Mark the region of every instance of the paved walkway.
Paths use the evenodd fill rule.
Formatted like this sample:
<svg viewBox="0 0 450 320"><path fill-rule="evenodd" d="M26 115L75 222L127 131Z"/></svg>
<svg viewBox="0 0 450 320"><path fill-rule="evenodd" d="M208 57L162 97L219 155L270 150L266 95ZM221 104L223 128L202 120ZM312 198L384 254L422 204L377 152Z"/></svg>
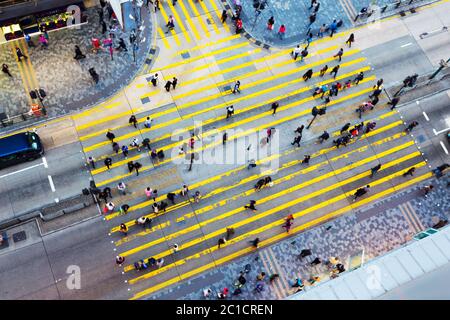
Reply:
<svg viewBox="0 0 450 320"><path fill-rule="evenodd" d="M359 210L354 211L350 214L334 220L251 254L220 267L184 283L152 295L149 299L203 299L203 289L210 288L216 293L227 287L232 293L235 289L234 284L239 274L247 264L251 264L251 270L246 276L247 282L242 289L242 293L238 297L230 294L231 299L254 300L268 300L281 299L296 292L296 288L290 288L298 276L305 282L312 276L319 276L322 282L330 279L325 265L321 264L313 267L309 263L317 256L324 261L333 256L337 256L348 270L352 256L356 261L364 251L364 261L386 253L410 241L415 234L434 225L440 219L450 219L450 194L448 190L449 176L438 179L432 179L420 185L432 184L437 188L425 198L421 194L419 186L408 190ZM257 293L253 290L256 284L256 276L262 272L266 273L263 292ZM312 255L300 261L297 257L302 249L311 249ZM280 274L279 278L270 284L268 280L268 276L275 273ZM308 290L308 283L304 290Z"/></svg>
<svg viewBox="0 0 450 320"><path fill-rule="evenodd" d="M314 9L310 9L311 0L288 0L284 1L272 0L267 0L267 6L257 18L253 5L253 1L245 0L239 0L243 8L241 16L243 21L244 29L256 39L272 46L289 47L305 41L310 26L313 36L317 38L317 33L320 27L324 24L328 25L332 23L333 19L342 20L343 24L338 30L339 31L351 28L355 26L354 18L359 13L362 8L371 5L376 5L381 8L388 4L388 8L380 17L388 16L401 10L402 6L398 9L394 9L392 4L397 1L385 0L379 0L375 1L365 0L319 0L320 6L314 23L310 25L309 18ZM286 34L284 39L280 39L277 33L282 23L286 26ZM271 31L267 29L267 20L273 16L275 20L274 29ZM363 23L368 18L360 18L356 23ZM415 3L428 3L433 1L426 1L416 0ZM237 0L228 0L233 4L233 9Z"/></svg>
<svg viewBox="0 0 450 320"><path fill-rule="evenodd" d="M145 22L146 27L143 32L146 42L140 44L136 64L133 60L132 49L129 40L129 32L123 32L119 29L115 32L114 47L118 46L119 38L123 38L128 48L128 52L114 51L114 60L111 60L108 50L102 50L96 54L91 51L91 39L95 37L101 41L107 37L108 33L103 34L98 13L100 5L92 8L88 8L85 13L89 22L78 29L73 28L49 32L49 43L48 48L41 47L38 43L38 37L32 37L37 47L33 48L27 48L23 40L17 42L0 45L0 63L7 63L13 76L12 80L2 73L0 77L0 111L12 116L28 111L31 103L28 92L36 87L43 88L47 93L47 97L44 101L50 117L62 115L96 104L117 92L133 79L140 68L146 61L150 46L152 30L149 17L148 10L142 7L142 17ZM20 46L29 57L28 61L17 62L14 50L16 45ZM91 66L95 68L100 77L99 83L95 86L88 71ZM74 58L74 45L79 45L86 58L78 61ZM104 14L105 20L109 27L108 15Z"/></svg>

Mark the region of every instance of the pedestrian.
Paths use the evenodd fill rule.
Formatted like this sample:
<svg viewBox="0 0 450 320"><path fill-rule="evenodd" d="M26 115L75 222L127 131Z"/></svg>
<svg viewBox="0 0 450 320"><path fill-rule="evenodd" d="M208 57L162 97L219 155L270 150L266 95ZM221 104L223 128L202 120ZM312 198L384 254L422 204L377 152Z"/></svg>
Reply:
<svg viewBox="0 0 450 320"><path fill-rule="evenodd" d="M174 29L174 19L172 15L170 15L168 19L168 21L166 25L167 29L165 33L167 34L170 31Z"/></svg>
<svg viewBox="0 0 450 320"><path fill-rule="evenodd" d="M300 143L302 138L302 135L299 135L295 137L293 142L290 144L293 145L297 144L298 147L300 147Z"/></svg>
<svg viewBox="0 0 450 320"><path fill-rule="evenodd" d="M226 119L230 118L233 114L234 116L234 107L232 104L230 107L229 105L226 109L227 113Z"/></svg>
<svg viewBox="0 0 450 320"><path fill-rule="evenodd" d="M369 95L369 98L376 97L377 97L381 94L382 90L377 88L378 89L376 89L372 92L373 93Z"/></svg>
<svg viewBox="0 0 450 320"><path fill-rule="evenodd" d="M340 133L341 135L348 130L351 124L352 123L347 123L341 128Z"/></svg>
<svg viewBox="0 0 450 320"><path fill-rule="evenodd" d="M116 256L116 264L120 266L125 262L125 258L121 256Z"/></svg>
<svg viewBox="0 0 450 320"><path fill-rule="evenodd" d="M112 142L114 142L115 137L114 133L110 132L112 131L108 129L107 134L106 132L106 137Z"/></svg>
<svg viewBox="0 0 450 320"><path fill-rule="evenodd" d="M226 229L226 240L229 240L235 233L235 229L231 227L227 228Z"/></svg>
<svg viewBox="0 0 450 320"><path fill-rule="evenodd" d="M384 81L382 77L381 79L378 80L376 84L373 88L380 89L382 86Z"/></svg>
<svg viewBox="0 0 450 320"><path fill-rule="evenodd" d="M107 170L110 170L110 166L112 165L112 159L109 157L108 157L104 159L104 163L107 168Z"/></svg>
<svg viewBox="0 0 450 320"><path fill-rule="evenodd" d="M182 190L181 188L180 195L183 196L187 196L189 192L189 189L187 185L183 185Z"/></svg>
<svg viewBox="0 0 450 320"><path fill-rule="evenodd" d="M378 96L374 96L370 102L372 104L372 108L379 102L379 98Z"/></svg>
<svg viewBox="0 0 450 320"><path fill-rule="evenodd" d="M237 80L234 85L233 94L237 93L236 92L240 93L240 82L241 81Z"/></svg>
<svg viewBox="0 0 450 320"><path fill-rule="evenodd" d="M95 69L95 68L92 67L88 69L88 71L93 80L97 85L99 81L99 76Z"/></svg>
<svg viewBox="0 0 450 320"><path fill-rule="evenodd" d="M152 193L151 198L152 198L155 203L156 201L156 200L158 197L158 193L157 189L153 189L155 190L152 190Z"/></svg>
<svg viewBox="0 0 450 320"><path fill-rule="evenodd" d="M376 122L368 122L366 126L366 129L365 133L367 134L373 130L376 126Z"/></svg>
<svg viewBox="0 0 450 320"><path fill-rule="evenodd" d="M30 35L29 34L25 34L24 37L27 44L29 48L36 47L35 43L32 40Z"/></svg>
<svg viewBox="0 0 450 320"><path fill-rule="evenodd" d="M159 258L158 260L157 258L156 265L158 269L161 268L164 263L164 259L163 258Z"/></svg>
<svg viewBox="0 0 450 320"><path fill-rule="evenodd" d="M310 69L303 75L303 79L305 82L311 78L313 74L313 70L311 69Z"/></svg>
<svg viewBox="0 0 450 320"><path fill-rule="evenodd" d="M370 178L374 178L372 177L380 170L381 166L381 164L376 165L375 167L371 168L371 173Z"/></svg>
<svg viewBox="0 0 450 320"><path fill-rule="evenodd" d="M139 174L139 170L142 166L142 164L138 162L135 162L134 164L134 168L136 171L136 176L140 175Z"/></svg>
<svg viewBox="0 0 450 320"><path fill-rule="evenodd" d="M223 244L224 246L227 240L224 238L220 238L218 241L218 250Z"/></svg>
<svg viewBox="0 0 450 320"><path fill-rule="evenodd" d="M313 37L313 33L312 35L311 31L306 39L307 44L305 48L305 49L309 48L310 42L311 44Z"/></svg>
<svg viewBox="0 0 450 320"><path fill-rule="evenodd" d="M294 133L299 133L297 134L302 135L303 129L304 129L304 125L303 124L295 130Z"/></svg>
<svg viewBox="0 0 450 320"><path fill-rule="evenodd" d="M306 257L311 255L312 254L310 249L302 249L298 257L300 258L298 259L302 259Z"/></svg>
<svg viewBox="0 0 450 320"><path fill-rule="evenodd" d="M361 196L365 195L370 187L370 185L365 186L367 187L358 188L354 194L354 197L353 202L355 202L357 198L361 197Z"/></svg>
<svg viewBox="0 0 450 320"><path fill-rule="evenodd" d="M45 48L48 47L48 41L42 33L39 37L39 41L38 39L39 42L42 46L43 47Z"/></svg>
<svg viewBox="0 0 450 320"><path fill-rule="evenodd" d="M152 128L151 127L151 126L153 119L149 118L151 117L146 117L146 120L144 122L144 127L148 129Z"/></svg>
<svg viewBox="0 0 450 320"><path fill-rule="evenodd" d="M273 185L272 178L269 176L268 176L264 178L264 186L268 185L270 187L274 186Z"/></svg>
<svg viewBox="0 0 450 320"><path fill-rule="evenodd" d="M92 167L92 169L95 169L95 158L91 156L89 156L87 161L89 165L93 166Z"/></svg>
<svg viewBox="0 0 450 320"><path fill-rule="evenodd" d="M328 140L330 136L328 132L326 131L325 130L321 136L319 136L319 143L323 143L323 141Z"/></svg>
<svg viewBox="0 0 450 320"><path fill-rule="evenodd" d="M314 6L317 2L317 0L311 0L311 4L309 8L310 9L314 7Z"/></svg>
<svg viewBox="0 0 450 320"><path fill-rule="evenodd" d="M311 266L315 266L321 263L322 262L320 258L318 257L316 257L310 264Z"/></svg>
<svg viewBox="0 0 450 320"><path fill-rule="evenodd" d="M305 155L303 161L302 159L302 164L309 164L309 163L311 156L309 155Z"/></svg>
<svg viewBox="0 0 450 320"><path fill-rule="evenodd" d="M303 61L305 57L306 58L308 56L308 52L307 48L304 48L301 52L301 57L300 61Z"/></svg>
<svg viewBox="0 0 450 320"><path fill-rule="evenodd" d="M172 86L174 90L175 90L178 80L176 77L173 77L172 82Z"/></svg>
<svg viewBox="0 0 450 320"><path fill-rule="evenodd" d="M352 84L352 80L350 79L348 79L345 83L343 88L344 90L350 88Z"/></svg>
<svg viewBox="0 0 450 320"><path fill-rule="evenodd" d="M285 228L287 233L289 233L290 230L293 224L291 220L287 220L285 224L281 226L283 227L281 228Z"/></svg>
<svg viewBox="0 0 450 320"><path fill-rule="evenodd" d="M257 275L256 280L258 281L262 281L264 280L266 275L265 272L261 272L261 273Z"/></svg>
<svg viewBox="0 0 450 320"><path fill-rule="evenodd" d="M281 41L282 40L283 40L284 37L286 32L286 28L284 24L282 24L279 29L278 34L278 35Z"/></svg>
<svg viewBox="0 0 450 320"><path fill-rule="evenodd" d="M260 240L261 239L257 238L251 241L250 242L254 248L258 248Z"/></svg>
<svg viewBox="0 0 450 320"><path fill-rule="evenodd" d="M396 106L400 100L400 98L398 97L394 97L394 98L386 104L391 105L391 108L389 109L393 110Z"/></svg>
<svg viewBox="0 0 450 320"><path fill-rule="evenodd" d="M357 128L355 127L353 128L349 131L352 139L357 137L359 134L359 132Z"/></svg>
<svg viewBox="0 0 450 320"><path fill-rule="evenodd" d="M165 88L167 92L170 92L170 87L172 86L172 82L169 80L168 80L165 85Z"/></svg>
<svg viewBox="0 0 450 320"><path fill-rule="evenodd" d="M125 204L121 205L121 206L119 210L119 214L122 215L127 214L128 211L130 207L128 204Z"/></svg>
<svg viewBox="0 0 450 320"><path fill-rule="evenodd" d="M413 122L409 124L405 130L406 134L407 133L411 132L413 128L415 128L418 124L418 122L417 121L413 121Z"/></svg>
<svg viewBox="0 0 450 320"><path fill-rule="evenodd" d="M194 195L194 200L197 204L199 202L201 197L201 193L198 191L196 191Z"/></svg>
<svg viewBox="0 0 450 320"><path fill-rule="evenodd" d="M254 187L255 187L255 191L257 191L261 189L264 185L264 179L259 179L261 180L258 180Z"/></svg>
<svg viewBox="0 0 450 320"><path fill-rule="evenodd" d="M326 64L320 71L320 77L323 77L328 69L328 67Z"/></svg>
<svg viewBox="0 0 450 320"><path fill-rule="evenodd" d="M273 16L272 16L268 19L267 26L267 30L272 31L274 26L275 21Z"/></svg>
<svg viewBox="0 0 450 320"><path fill-rule="evenodd" d="M360 72L357 76L353 82L357 85L360 84L358 83L364 79L364 73L362 72Z"/></svg>
<svg viewBox="0 0 450 320"><path fill-rule="evenodd" d="M132 161L128 161L127 165L128 167L128 172L131 173L131 171L135 170L134 169L134 162Z"/></svg>
<svg viewBox="0 0 450 320"><path fill-rule="evenodd" d="M342 49L339 49L338 53L337 53L332 57L334 58L339 57L339 62L341 62L342 58L343 53L344 55L344 49L340 48Z"/></svg>
<svg viewBox="0 0 450 320"><path fill-rule="evenodd" d="M152 219L149 218L145 216L141 216L136 220L136 224L140 225L145 229L147 226L148 223L150 230L152 227Z"/></svg>
<svg viewBox="0 0 450 320"><path fill-rule="evenodd" d="M131 115L129 119L129 124L133 125L136 129L137 128L137 124L138 122L135 115Z"/></svg>
<svg viewBox="0 0 450 320"><path fill-rule="evenodd" d="M122 195L126 195L126 186L124 182L119 182L118 187L117 187L119 191Z"/></svg>
<svg viewBox="0 0 450 320"><path fill-rule="evenodd" d="M320 7L320 3L318 2L316 2L313 6L313 10L316 14L317 13Z"/></svg>
<svg viewBox="0 0 450 320"><path fill-rule="evenodd" d="M336 67L335 65L330 73L330 75L333 74L333 78L335 79L339 70L340 66L341 65L336 65Z"/></svg>
<svg viewBox="0 0 450 320"><path fill-rule="evenodd" d="M174 253L178 252L179 250L179 245L176 243L174 243L172 247Z"/></svg>
<svg viewBox="0 0 450 320"><path fill-rule="evenodd" d="M409 168L406 172L403 173L403 177L409 176L407 175L413 176L413 175L415 171L415 167L413 167Z"/></svg>
<svg viewBox="0 0 450 320"><path fill-rule="evenodd" d="M125 159L127 159L129 151L128 146L124 145L123 145L121 149Z"/></svg>
<svg viewBox="0 0 450 320"><path fill-rule="evenodd" d="M332 37L336 31L337 29L337 24L336 20L332 20L334 21L331 23L329 28L330 32L330 37Z"/></svg>
<svg viewBox="0 0 450 320"><path fill-rule="evenodd" d="M296 48L293 49L291 53L291 56L292 54L294 60L296 60L299 54L301 53L302 49L301 50L300 45L297 45Z"/></svg>
<svg viewBox="0 0 450 320"><path fill-rule="evenodd" d="M279 274L273 273L275 274L271 274L269 277L269 282L271 283L277 279L278 277L279 279Z"/></svg>
<svg viewBox="0 0 450 320"><path fill-rule="evenodd" d="M225 133L227 132L223 133L222 140L223 145L225 145L228 137L227 133Z"/></svg>
<svg viewBox="0 0 450 320"><path fill-rule="evenodd" d="M87 57L82 53L82 52L79 46L77 45L75 45L75 54L74 59L77 60L83 59Z"/></svg>
<svg viewBox="0 0 450 320"><path fill-rule="evenodd" d="M159 204L158 206L157 202L154 202L152 205L152 209L154 214L157 215L159 212Z"/></svg>
<svg viewBox="0 0 450 320"><path fill-rule="evenodd" d="M7 64L3 63L2 66L2 72L6 74L10 77L12 78L13 76L11 74L9 70L9 66Z"/></svg>
<svg viewBox="0 0 450 320"><path fill-rule="evenodd" d="M296 292L302 291L304 287L304 285L301 279L300 278L296 278L296 279L291 287L293 288L297 288L297 291Z"/></svg>
<svg viewBox="0 0 450 320"><path fill-rule="evenodd" d="M128 228L124 223L121 223L120 225L120 229L119 229L121 233L125 236L127 236Z"/></svg>
<svg viewBox="0 0 450 320"><path fill-rule="evenodd" d="M322 38L324 33L326 32L327 28L326 24L323 24L320 28L318 32L318 35L316 35L320 38Z"/></svg>
<svg viewBox="0 0 450 320"><path fill-rule="evenodd" d="M425 186L421 189L424 196L426 197L428 194L428 193L432 191L434 187L433 185L427 185Z"/></svg>
<svg viewBox="0 0 450 320"><path fill-rule="evenodd" d="M235 33L238 34L242 32L243 28L243 23L241 19L237 17L235 25L236 28Z"/></svg>
<svg viewBox="0 0 450 320"><path fill-rule="evenodd" d="M247 167L248 171L250 168L253 168L257 166L256 161L253 159L251 159L247 162L249 163Z"/></svg>
<svg viewBox="0 0 450 320"><path fill-rule="evenodd" d="M255 208L256 201L254 200L250 200L249 204L244 206L245 209L250 209L255 212L256 210L257 212L256 206Z"/></svg>
<svg viewBox="0 0 450 320"><path fill-rule="evenodd" d="M158 10L160 10L159 4L159 0L155 0L154 5L154 9L156 14L157 9Z"/></svg>
<svg viewBox="0 0 450 320"><path fill-rule="evenodd" d="M354 33L351 33L349 37L346 42L347 45L348 43L349 48L350 48L352 44L355 40L354 37Z"/></svg>
<svg viewBox="0 0 450 320"><path fill-rule="evenodd" d="M228 15L226 10L224 9L222 12L221 18L221 22L224 24L226 22Z"/></svg>
<svg viewBox="0 0 450 320"><path fill-rule="evenodd" d="M114 48L117 50L124 50L126 53L128 50L126 44L123 38L119 38L119 40L118 47Z"/></svg>
<svg viewBox="0 0 450 320"><path fill-rule="evenodd" d="M136 136L134 139L133 137L132 143L131 141L130 147L135 148L136 148L139 153L141 151L140 147L139 140Z"/></svg>
<svg viewBox="0 0 450 320"><path fill-rule="evenodd" d="M23 53L19 47L16 47L16 54L19 62L20 62L22 57L25 57L23 58L27 59L29 58L25 55Z"/></svg>
<svg viewBox="0 0 450 320"><path fill-rule="evenodd" d="M155 88L157 85L158 77L158 73L156 73L152 76L151 81L152 84Z"/></svg>

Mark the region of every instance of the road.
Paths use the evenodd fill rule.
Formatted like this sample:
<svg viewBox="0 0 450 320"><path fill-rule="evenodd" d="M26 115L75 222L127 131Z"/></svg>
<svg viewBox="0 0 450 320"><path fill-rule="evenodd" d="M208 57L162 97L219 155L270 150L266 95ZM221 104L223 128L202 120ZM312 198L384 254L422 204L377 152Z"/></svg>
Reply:
<svg viewBox="0 0 450 320"><path fill-rule="evenodd" d="M141 75L117 97L108 103L71 117L75 140L61 148L49 162L70 163L69 177L75 177L71 190L79 189L84 179L92 175L99 187L111 186L116 206L130 204L129 214L121 216L115 212L102 219L96 218L44 237L35 244L2 254L0 258L1 278L11 284L5 297L96 298L149 298L154 293L252 252L249 241L259 237L263 247L290 237L281 227L287 214L295 215L294 234L383 199L431 178L430 167L449 159L440 142L449 145L431 129L443 130L448 122L448 94L443 93L415 102L390 111L384 94L374 110L363 115L363 122L375 121L378 126L371 132L360 136L346 147L334 148L331 140L339 136L344 123L360 123L355 108L367 99L377 79L384 78L386 87L398 83L408 74L431 72L450 46L448 35L435 37L431 51L417 38L429 19L448 24L450 18L444 15L447 2L405 19L391 19L381 23L378 29L361 28L355 31L356 44L350 49L344 47L346 33L314 42L309 47L310 55L302 62L293 62L289 54L291 49L266 51L253 45L244 38L229 34L229 28L221 25L212 1L201 1L202 15L187 19L186 28L165 34L162 25L169 11L185 15L181 1L176 9L169 3L164 3L158 15L159 54L151 73L159 73L159 85L155 88L149 83L150 74ZM296 127L311 121L311 107L324 104L319 97L310 97L316 84L353 79L362 70L365 76L363 81L331 98L326 115L318 117L309 130L304 130L300 149L291 145ZM165 151L165 159L153 162L146 150L131 149L127 159L122 153L114 154L104 135L109 128L114 132L119 145L130 144L133 138L150 138L152 148ZM198 190L203 195L199 203L185 197L178 197L165 213L153 214L151 207L153 200L145 198L144 190L147 186L158 190L158 202L165 200L168 192L179 192L183 184L189 185L191 194ZM35 272L39 263L44 266L27 286L17 289L9 275L19 257L24 260L23 273ZM68 265L79 265L87 285L74 292L63 287ZM189 140L192 130L195 137L195 151L199 157L188 172L189 162L177 153L179 146ZM133 261L150 257L165 259L163 268L138 272L132 268ZM328 73L323 79L316 73L326 63L330 68L338 63L334 56L341 46L346 49L335 81ZM96 168L80 175L76 168L84 168L82 157L93 156L100 162ZM273 187L254 192L255 181L268 175L272 176ZM153 228L143 229L133 224L143 214L153 219ZM237 232L220 250L217 242L231 225ZM352 196L356 189L369 184L371 188L366 196L353 203ZM133 160L143 164L139 176L127 170L127 162ZM404 133L405 123L420 118L419 125L410 136ZM179 81L177 88L166 93L163 84L175 75ZM321 146L314 142L326 129L333 136ZM119 181L125 181L129 192L122 197L115 189ZM277 128L270 143L261 145L268 128ZM312 79L304 83L300 76L311 67L315 73ZM233 104L236 111L231 120L225 118L225 107ZM241 80L241 92L236 94L229 92L235 80ZM252 212L242 207L251 200L256 200L257 212ZM128 118L133 112L139 120L137 129L128 124ZM113 263L118 253L127 259L122 268ZM127 224L130 230L126 237L117 232L121 223ZM113 159L111 170L107 170L101 163L107 155ZM208 30L198 39L190 24ZM383 167L373 178L369 177L371 168L380 163ZM246 164L252 157L258 160L258 167L248 170ZM403 177L403 172L412 167L417 168L413 177ZM143 123L148 115L153 119L152 128L144 128ZM276 100L281 105L273 116L270 106ZM310 165L300 163L305 155L311 155ZM222 146L223 132L228 132L228 142ZM171 246L176 242L181 249L174 253ZM202 121L198 133L193 127ZM47 252L36 259L35 252ZM44 180L45 172L36 179ZM56 176L64 176L63 169Z"/></svg>

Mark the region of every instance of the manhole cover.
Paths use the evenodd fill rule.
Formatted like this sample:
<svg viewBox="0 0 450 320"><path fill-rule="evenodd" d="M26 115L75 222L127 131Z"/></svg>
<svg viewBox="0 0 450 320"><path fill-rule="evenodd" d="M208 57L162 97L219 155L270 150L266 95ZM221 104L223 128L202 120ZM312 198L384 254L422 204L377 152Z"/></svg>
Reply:
<svg viewBox="0 0 450 320"><path fill-rule="evenodd" d="M13 240L15 243L26 240L26 235L25 231L21 231L21 232L16 233L12 235Z"/></svg>
<svg viewBox="0 0 450 320"><path fill-rule="evenodd" d="M417 136L417 140L419 143L423 143L425 141L425 137L423 135L419 135Z"/></svg>
<svg viewBox="0 0 450 320"><path fill-rule="evenodd" d="M183 59L187 59L190 58L190 54L188 52L185 52L181 53L181 55Z"/></svg>
<svg viewBox="0 0 450 320"><path fill-rule="evenodd" d="M229 85L225 86L224 85L223 90L226 91L224 92L229 91L231 90L231 86Z"/></svg>

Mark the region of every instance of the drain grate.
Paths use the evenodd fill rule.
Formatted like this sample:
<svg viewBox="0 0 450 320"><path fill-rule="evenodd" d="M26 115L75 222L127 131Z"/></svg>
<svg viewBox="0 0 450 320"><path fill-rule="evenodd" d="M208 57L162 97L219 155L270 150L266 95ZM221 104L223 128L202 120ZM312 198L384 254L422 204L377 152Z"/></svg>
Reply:
<svg viewBox="0 0 450 320"><path fill-rule="evenodd" d="M181 53L181 55L183 59L187 59L191 57L190 56L189 52L185 52Z"/></svg>
<svg viewBox="0 0 450 320"><path fill-rule="evenodd" d="M27 238L25 231L21 231L17 233L14 233L12 237L14 242L16 243L22 241L26 240Z"/></svg>

